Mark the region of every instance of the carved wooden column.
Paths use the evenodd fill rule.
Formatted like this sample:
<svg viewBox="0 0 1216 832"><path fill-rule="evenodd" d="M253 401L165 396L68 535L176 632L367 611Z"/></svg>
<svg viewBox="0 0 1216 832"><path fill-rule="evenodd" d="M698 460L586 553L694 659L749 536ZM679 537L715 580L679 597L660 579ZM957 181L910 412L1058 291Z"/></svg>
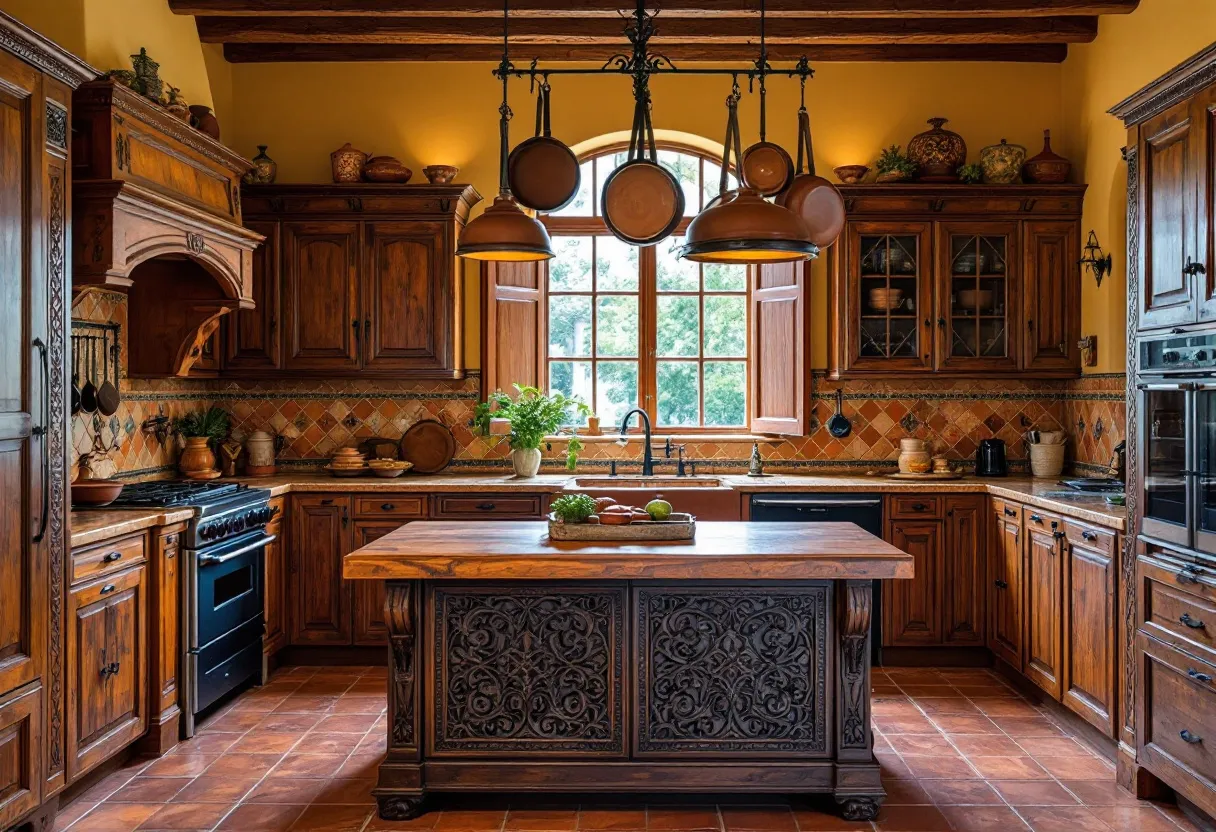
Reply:
<svg viewBox="0 0 1216 832"><path fill-rule="evenodd" d="M389 631L388 750L386 758L380 767L376 795L381 819L406 820L420 815L424 795L421 762L421 735L419 713L419 679L418 666L420 583L407 581L389 581L386 588L385 621Z"/></svg>
<svg viewBox="0 0 1216 832"><path fill-rule="evenodd" d="M873 603L872 582L867 579L835 582L838 635L838 698L836 732L836 758L837 764L835 796L843 817L850 820L875 820L884 794L879 769L873 754L870 697L870 629Z"/></svg>

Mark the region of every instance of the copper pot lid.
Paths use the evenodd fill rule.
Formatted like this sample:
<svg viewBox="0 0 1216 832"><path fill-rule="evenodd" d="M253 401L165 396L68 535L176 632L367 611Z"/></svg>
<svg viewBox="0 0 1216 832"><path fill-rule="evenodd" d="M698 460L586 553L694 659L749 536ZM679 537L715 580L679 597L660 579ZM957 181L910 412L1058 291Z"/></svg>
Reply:
<svg viewBox="0 0 1216 832"><path fill-rule="evenodd" d="M578 159L569 147L551 136L550 117L550 89L547 82L542 82L539 87L537 102L536 135L519 144L510 154L507 162L509 186L516 199L521 205L540 212L557 211L569 204L577 195L581 180L581 173Z"/></svg>

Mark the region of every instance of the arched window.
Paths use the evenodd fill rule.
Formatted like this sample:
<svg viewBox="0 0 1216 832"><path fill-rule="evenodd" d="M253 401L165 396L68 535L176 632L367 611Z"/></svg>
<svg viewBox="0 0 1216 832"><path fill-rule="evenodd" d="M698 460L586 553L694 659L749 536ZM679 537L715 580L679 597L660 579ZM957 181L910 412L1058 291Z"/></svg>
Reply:
<svg viewBox="0 0 1216 832"><path fill-rule="evenodd" d="M653 247L632 247L612 237L600 215L599 196L606 177L627 158L625 147L608 147L582 158L580 193L568 207L542 218L552 237L557 256L548 263L546 365L549 389L579 396L598 413L606 430L619 424L624 413L637 406L647 410L656 429L669 432L737 430L747 425L748 357L748 274L745 266L697 265L675 257L689 221L719 192L720 162L688 147L660 144L659 162L674 172L684 188L686 216L672 236Z"/></svg>

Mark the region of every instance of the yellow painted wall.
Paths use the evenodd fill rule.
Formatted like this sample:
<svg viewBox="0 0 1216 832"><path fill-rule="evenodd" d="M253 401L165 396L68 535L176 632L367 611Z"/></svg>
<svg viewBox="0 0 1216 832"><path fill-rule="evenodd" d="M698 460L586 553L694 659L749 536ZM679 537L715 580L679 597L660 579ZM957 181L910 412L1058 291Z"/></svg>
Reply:
<svg viewBox="0 0 1216 832"><path fill-rule="evenodd" d="M73 54L85 57L85 36L83 7L85 0L0 0L0 9L12 16Z"/></svg>
<svg viewBox="0 0 1216 832"><path fill-rule="evenodd" d="M461 166L460 180L473 183L488 201L497 189L497 109L499 90L487 64L354 63L350 64L240 64L232 66L233 116L224 125L225 141L249 156L263 143L279 165L280 182L328 182L330 152L348 140L364 151L397 155L420 176L421 167L437 162ZM1043 128L1064 129L1059 65L928 64L823 64L808 87L817 163L823 173L840 164L872 161L883 145L905 141L925 128L925 119L942 114L967 140L972 156L983 146L1004 138L1032 147ZM570 144L630 127L633 106L627 77L562 77L553 81L553 131ZM655 126L722 141L729 81L719 77L656 78L653 87ZM770 138L793 150L796 146L797 82L774 78L769 92ZM826 365L826 283L822 260L814 269L813 293L814 359L817 367ZM534 106L525 81L512 83L513 144L532 131ZM758 96L745 96L741 109L745 145L757 137ZM478 308L470 303L467 352L472 362L479 356ZM471 269L466 278L470 297L476 299L476 278Z"/></svg>
<svg viewBox="0 0 1216 832"><path fill-rule="evenodd" d="M1088 182L1083 225L1085 234L1093 228L1104 249L1114 255L1114 271L1099 288L1088 274L1084 278L1082 294L1082 326L1084 333L1099 335L1099 364L1093 372L1124 372L1126 360L1126 166L1119 155L1127 136L1121 122L1105 112L1118 102L1216 40L1216 4L1208 0L1143 0L1133 14L1101 17L1098 36L1092 44L1071 46L1062 73L1066 133L1057 149L1074 161L1074 180Z"/></svg>

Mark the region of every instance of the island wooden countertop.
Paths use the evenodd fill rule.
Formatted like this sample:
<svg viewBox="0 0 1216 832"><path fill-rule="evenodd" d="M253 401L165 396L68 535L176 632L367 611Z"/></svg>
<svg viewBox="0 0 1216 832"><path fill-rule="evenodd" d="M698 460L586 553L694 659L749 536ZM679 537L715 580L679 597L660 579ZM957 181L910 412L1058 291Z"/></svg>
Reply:
<svg viewBox="0 0 1216 832"><path fill-rule="evenodd" d="M695 541L620 543L550 541L546 522L495 521L466 523L424 521L409 523L344 557L344 578L406 580L433 579L495 580L538 579L678 579L773 580L868 578L913 578L913 557L850 523L794 523L698 522Z"/></svg>

